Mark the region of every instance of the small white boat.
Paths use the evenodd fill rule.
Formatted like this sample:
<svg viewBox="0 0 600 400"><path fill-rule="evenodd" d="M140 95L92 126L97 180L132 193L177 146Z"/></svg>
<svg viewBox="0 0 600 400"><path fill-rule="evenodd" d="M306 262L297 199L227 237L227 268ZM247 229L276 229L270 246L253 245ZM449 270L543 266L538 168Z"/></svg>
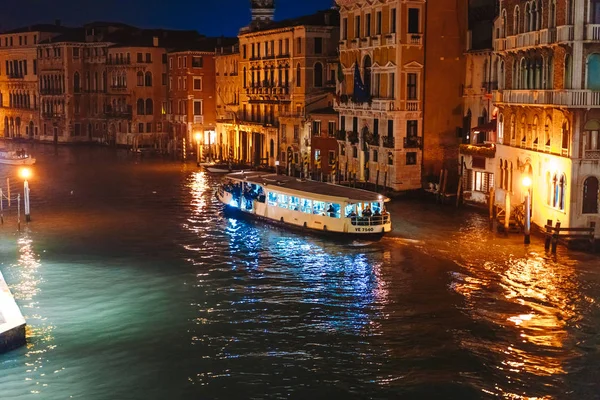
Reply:
<svg viewBox="0 0 600 400"><path fill-rule="evenodd" d="M19 165L32 165L36 163L36 159L27 154L23 151L14 151L0 150L0 164Z"/></svg>
<svg viewBox="0 0 600 400"><path fill-rule="evenodd" d="M219 201L225 205L225 210L234 212L286 227L315 232L337 235L342 237L349 236L369 238L378 238L392 230L390 214L385 210L384 203L390 200L377 193L338 185L308 180L302 180L289 176L260 172L238 172L227 174L224 178L224 182L218 189L216 194Z"/></svg>

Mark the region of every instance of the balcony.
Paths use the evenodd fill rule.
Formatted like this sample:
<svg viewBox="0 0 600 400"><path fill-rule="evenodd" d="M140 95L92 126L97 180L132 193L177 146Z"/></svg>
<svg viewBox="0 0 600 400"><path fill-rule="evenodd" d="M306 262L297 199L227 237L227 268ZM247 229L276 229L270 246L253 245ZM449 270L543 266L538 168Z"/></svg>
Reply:
<svg viewBox="0 0 600 400"><path fill-rule="evenodd" d="M380 146L380 135L376 134L368 133L364 135L365 142L369 145L374 146Z"/></svg>
<svg viewBox="0 0 600 400"><path fill-rule="evenodd" d="M11 73L6 76L10 79L24 79L24 74L16 73Z"/></svg>
<svg viewBox="0 0 600 400"><path fill-rule="evenodd" d="M127 86L121 85L111 85L110 88L111 90L116 91L123 91L127 90Z"/></svg>
<svg viewBox="0 0 600 400"><path fill-rule="evenodd" d="M422 147L422 137L418 136L413 136L411 137L405 137L404 140L404 148L409 149L414 149L416 148L421 149Z"/></svg>
<svg viewBox="0 0 600 400"><path fill-rule="evenodd" d="M362 48L367 48L371 46L371 42L370 37L364 37L359 39L359 47Z"/></svg>
<svg viewBox="0 0 600 400"><path fill-rule="evenodd" d="M408 33L406 39L406 44L419 46L423 44L422 38L422 34Z"/></svg>
<svg viewBox="0 0 600 400"><path fill-rule="evenodd" d="M558 26L557 29L557 41L560 42L569 42L574 40L574 26L572 25L564 25L562 26Z"/></svg>
<svg viewBox="0 0 600 400"><path fill-rule="evenodd" d="M479 156L487 158L494 158L496 153L496 148L494 144L488 145L487 144L483 145L461 144L459 148L460 154L465 155L475 156Z"/></svg>
<svg viewBox="0 0 600 400"><path fill-rule="evenodd" d="M405 103L405 111L420 111L421 109L421 102L419 101L411 100L407 100Z"/></svg>
<svg viewBox="0 0 600 400"><path fill-rule="evenodd" d="M599 41L600 39L600 24L587 24L586 29L586 40L595 41Z"/></svg>
<svg viewBox="0 0 600 400"><path fill-rule="evenodd" d="M497 51L502 51L506 50L507 46L507 39L505 38L494 39L494 51L499 52Z"/></svg>
<svg viewBox="0 0 600 400"><path fill-rule="evenodd" d="M383 136L382 139L382 143L383 147L388 148L395 148L395 138L392 136Z"/></svg>
<svg viewBox="0 0 600 400"><path fill-rule="evenodd" d="M494 92L494 101L499 103L527 105L536 105L559 106L575 108L600 108L600 92L588 90L507 90Z"/></svg>
<svg viewBox="0 0 600 400"><path fill-rule="evenodd" d="M585 150L584 154L586 159L599 160L600 160L600 150Z"/></svg>
<svg viewBox="0 0 600 400"><path fill-rule="evenodd" d="M393 45L397 44L397 38L396 33L386 34L385 37L384 44L387 45Z"/></svg>
<svg viewBox="0 0 600 400"><path fill-rule="evenodd" d="M350 96L346 95L342 95L339 100L335 101L334 105L338 110L343 111L353 111L357 110L374 111L389 111L394 109L394 100L392 99L373 98L366 102L360 103L356 103L351 100Z"/></svg>
<svg viewBox="0 0 600 400"><path fill-rule="evenodd" d="M194 115L193 118L193 123L198 124L203 124L204 122L204 120L203 115Z"/></svg>
<svg viewBox="0 0 600 400"><path fill-rule="evenodd" d="M40 92L41 95L61 95L65 93L60 89L41 89Z"/></svg>
<svg viewBox="0 0 600 400"><path fill-rule="evenodd" d="M60 113L52 112L42 112L42 117L45 118L60 118L64 117L64 114Z"/></svg>

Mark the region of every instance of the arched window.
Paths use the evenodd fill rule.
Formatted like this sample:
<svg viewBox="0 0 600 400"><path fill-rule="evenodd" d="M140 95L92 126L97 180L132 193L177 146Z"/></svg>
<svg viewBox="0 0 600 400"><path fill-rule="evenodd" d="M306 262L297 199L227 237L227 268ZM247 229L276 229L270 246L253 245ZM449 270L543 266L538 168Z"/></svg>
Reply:
<svg viewBox="0 0 600 400"><path fill-rule="evenodd" d="M523 114L520 121L519 132L521 139L522 144L525 144L527 140L526 127L526 120L524 115Z"/></svg>
<svg viewBox="0 0 600 400"><path fill-rule="evenodd" d="M144 86L144 75L142 71L138 71L137 74L137 86Z"/></svg>
<svg viewBox="0 0 600 400"><path fill-rule="evenodd" d="M557 202L557 208L562 211L564 211L565 207L565 203L566 185L567 184L565 175L563 174L560 178L558 183Z"/></svg>
<svg viewBox="0 0 600 400"><path fill-rule="evenodd" d="M371 65L372 65L370 56L367 55L364 60L363 64L364 76L364 85L367 95L371 95Z"/></svg>
<svg viewBox="0 0 600 400"><path fill-rule="evenodd" d="M526 59L522 57L520 64L520 89L527 89L528 87L528 63Z"/></svg>
<svg viewBox="0 0 600 400"><path fill-rule="evenodd" d="M314 67L314 86L317 87L322 87L323 85L323 67L321 63L316 63Z"/></svg>
<svg viewBox="0 0 600 400"><path fill-rule="evenodd" d="M142 99L138 99L137 102L137 114L140 115L144 115L144 111L145 107L144 100Z"/></svg>
<svg viewBox="0 0 600 400"><path fill-rule="evenodd" d="M600 150L600 121L598 120L592 119L587 121L583 129L584 131L583 140L584 146L584 150Z"/></svg>
<svg viewBox="0 0 600 400"><path fill-rule="evenodd" d="M532 128L532 132L533 144L536 148L539 143L539 128L538 124L539 120L537 114L534 118Z"/></svg>
<svg viewBox="0 0 600 400"><path fill-rule="evenodd" d="M551 0L549 10L549 18L548 22L549 28L555 28L556 26L556 0Z"/></svg>
<svg viewBox="0 0 600 400"><path fill-rule="evenodd" d="M552 176L549 170L546 174L546 204L550 206L552 206L553 194L553 185Z"/></svg>
<svg viewBox="0 0 600 400"><path fill-rule="evenodd" d="M511 140L515 140L516 138L516 122L515 115L513 115L511 116L510 125L510 136Z"/></svg>
<svg viewBox="0 0 600 400"><path fill-rule="evenodd" d="M505 89L505 69L504 71L505 65L503 59L499 64L498 77L498 81L499 89L501 89L501 90Z"/></svg>
<svg viewBox="0 0 600 400"><path fill-rule="evenodd" d="M552 120L548 117L547 117L545 122L544 133L544 138L545 150L550 152L551 148L552 126Z"/></svg>
<svg viewBox="0 0 600 400"><path fill-rule="evenodd" d="M567 5L566 9L567 17L566 15L567 25L573 25L574 21L574 1L572 0L566 0L566 5Z"/></svg>
<svg viewBox="0 0 600 400"><path fill-rule="evenodd" d="M547 89L552 89L553 87L554 66L553 63L554 63L552 55L549 55L547 59L546 60L545 77L544 82L544 88Z"/></svg>
<svg viewBox="0 0 600 400"><path fill-rule="evenodd" d="M245 66L243 69L243 87L246 88L247 86L247 70Z"/></svg>
<svg viewBox="0 0 600 400"><path fill-rule="evenodd" d="M271 157L275 157L274 144L274 142L272 138L270 141L270 147L269 145L270 152L271 153L269 153Z"/></svg>
<svg viewBox="0 0 600 400"><path fill-rule="evenodd" d="M568 89L572 88L572 58L570 54L565 55L564 72L564 89Z"/></svg>
<svg viewBox="0 0 600 400"><path fill-rule="evenodd" d="M74 87L74 91L75 93L79 93L81 89L80 84L80 74L77 72L75 72L74 77L73 83Z"/></svg>
<svg viewBox="0 0 600 400"><path fill-rule="evenodd" d="M531 11L530 4L528 3L526 3L524 13L524 28L523 32L529 32L531 29L531 23L530 25L531 19Z"/></svg>
<svg viewBox="0 0 600 400"><path fill-rule="evenodd" d="M152 73L148 71L148 72L145 73L145 86L150 87L152 86Z"/></svg>
<svg viewBox="0 0 600 400"><path fill-rule="evenodd" d="M600 90L600 53L593 53L588 56L587 65L587 89L592 90Z"/></svg>
<svg viewBox="0 0 600 400"><path fill-rule="evenodd" d="M153 115L153 103L152 99L148 98L147 100L146 98L145 111L146 115Z"/></svg>
<svg viewBox="0 0 600 400"><path fill-rule="evenodd" d="M513 35L516 35L520 33L520 11L518 6L515 6L514 12L513 23Z"/></svg>
<svg viewBox="0 0 600 400"><path fill-rule="evenodd" d="M102 91L106 91L107 89L108 83L107 76L107 72L105 71L103 71L102 76Z"/></svg>
<svg viewBox="0 0 600 400"><path fill-rule="evenodd" d="M301 87L302 83L301 82L302 75L301 71L301 67L299 63L298 62L296 69L296 85L297 87Z"/></svg>
<svg viewBox="0 0 600 400"><path fill-rule="evenodd" d="M598 212L599 180L595 177L589 177L584 181L583 190L583 207L582 214L597 214Z"/></svg>
<svg viewBox="0 0 600 400"><path fill-rule="evenodd" d="M503 114L500 114L498 118L498 133L497 142L501 144L505 143L504 142L504 119Z"/></svg>
<svg viewBox="0 0 600 400"><path fill-rule="evenodd" d="M570 129L569 122L565 121L562 126L562 147L561 147L563 156L564 155L568 155L569 150L570 146Z"/></svg>
<svg viewBox="0 0 600 400"><path fill-rule="evenodd" d="M501 38L505 38L507 35L507 16L506 9L503 9L502 12L502 18L500 36Z"/></svg>

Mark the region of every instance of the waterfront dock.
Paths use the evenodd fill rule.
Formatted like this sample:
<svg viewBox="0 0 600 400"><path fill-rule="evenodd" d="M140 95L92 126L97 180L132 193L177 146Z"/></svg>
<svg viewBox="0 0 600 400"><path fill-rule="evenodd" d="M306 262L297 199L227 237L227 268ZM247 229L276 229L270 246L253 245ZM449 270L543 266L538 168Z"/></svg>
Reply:
<svg viewBox="0 0 600 400"><path fill-rule="evenodd" d="M26 322L7 285L1 273L0 274L0 354L20 347L26 345L26 337L25 330Z"/></svg>

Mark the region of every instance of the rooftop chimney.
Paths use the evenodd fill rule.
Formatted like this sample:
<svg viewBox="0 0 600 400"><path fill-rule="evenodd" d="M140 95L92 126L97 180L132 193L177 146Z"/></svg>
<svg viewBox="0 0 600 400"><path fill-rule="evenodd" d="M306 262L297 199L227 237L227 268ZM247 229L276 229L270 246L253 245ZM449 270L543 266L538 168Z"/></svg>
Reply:
<svg viewBox="0 0 600 400"><path fill-rule="evenodd" d="M158 47L159 45L159 38L156 36L154 36L153 39L153 45L154 47Z"/></svg>

